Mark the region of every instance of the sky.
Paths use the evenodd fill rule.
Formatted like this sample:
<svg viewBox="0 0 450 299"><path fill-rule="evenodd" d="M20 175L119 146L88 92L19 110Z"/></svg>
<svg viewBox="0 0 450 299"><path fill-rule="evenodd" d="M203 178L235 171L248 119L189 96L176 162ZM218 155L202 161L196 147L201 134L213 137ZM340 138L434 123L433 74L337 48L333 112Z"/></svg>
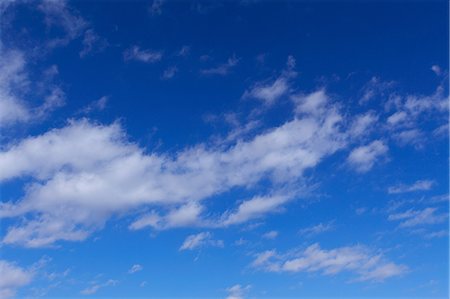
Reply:
<svg viewBox="0 0 450 299"><path fill-rule="evenodd" d="M449 150L448 121L449 9L447 1L175 1L51 1L4 0L0 2L0 185L0 298L435 298L449 298Z"/></svg>

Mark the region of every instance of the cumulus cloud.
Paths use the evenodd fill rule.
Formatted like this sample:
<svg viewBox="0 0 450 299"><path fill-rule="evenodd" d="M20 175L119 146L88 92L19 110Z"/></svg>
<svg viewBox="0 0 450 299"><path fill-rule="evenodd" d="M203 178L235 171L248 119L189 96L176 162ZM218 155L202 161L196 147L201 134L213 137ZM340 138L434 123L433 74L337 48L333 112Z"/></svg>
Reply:
<svg viewBox="0 0 450 299"><path fill-rule="evenodd" d="M329 250L321 248L319 244L316 243L303 250L295 250L285 254L279 254L274 250L262 252L257 254L251 266L264 271L275 272L318 272L322 274L331 276L344 272L351 272L355 277L352 281L382 281L388 278L401 275L407 272L407 266L396 264L385 259L381 253L374 252L368 248L360 245L356 246L341 247Z"/></svg>
<svg viewBox="0 0 450 299"><path fill-rule="evenodd" d="M189 235L185 240L179 249L180 251L187 250L192 250L197 249L203 247L211 246L216 247L223 247L224 245L223 241L221 240L216 240L212 239L212 234L209 232L203 232L201 233L196 234L192 235Z"/></svg>
<svg viewBox="0 0 450 299"><path fill-rule="evenodd" d="M128 49L124 51L124 59L127 61L133 60L146 63L153 63L157 62L161 60L164 54L160 51L156 51L147 49L142 49L138 46L135 45Z"/></svg>
<svg viewBox="0 0 450 299"><path fill-rule="evenodd" d="M391 194L395 194L411 192L420 191L425 191L429 190L434 186L435 182L432 180L419 180L410 185L402 184L395 185L388 188L388 193Z"/></svg>
<svg viewBox="0 0 450 299"><path fill-rule="evenodd" d="M253 188L263 179L271 182L267 195L255 197L240 203L236 208L225 211L219 220L209 222L212 226L237 224L260 217L277 210L299 193L295 190L283 191L279 188L295 182L298 187L305 170L314 167L322 160L346 145L340 126L341 118L335 109L330 109L319 115L312 114L290 120L278 127L261 132L252 139L244 141L240 140L224 148L219 145L200 144L180 151L175 155L148 153L127 139L126 134L118 122L108 125L99 125L86 120L72 120L67 126L5 146L0 154L1 181L23 178L32 179L23 198L19 201L1 203L0 217L13 217L30 216L8 228L3 242L34 247L50 245L59 239L72 241L85 239L92 231L102 228L106 220L114 214L132 211L140 207L153 207L157 210L138 218L129 228L136 229L152 226L160 228L195 225L199 223L203 206L200 201L236 187ZM159 207L167 207L163 214Z"/></svg>
<svg viewBox="0 0 450 299"><path fill-rule="evenodd" d="M13 263L5 260L0 260L0 298L10 298L14 297L18 289L29 284L32 280L33 276L33 272L30 270L24 269Z"/></svg>
<svg viewBox="0 0 450 299"><path fill-rule="evenodd" d="M366 172L370 170L378 160L382 157L388 152L388 147L380 140L376 140L367 145L358 147L352 150L347 159L347 161L356 171L361 172Z"/></svg>

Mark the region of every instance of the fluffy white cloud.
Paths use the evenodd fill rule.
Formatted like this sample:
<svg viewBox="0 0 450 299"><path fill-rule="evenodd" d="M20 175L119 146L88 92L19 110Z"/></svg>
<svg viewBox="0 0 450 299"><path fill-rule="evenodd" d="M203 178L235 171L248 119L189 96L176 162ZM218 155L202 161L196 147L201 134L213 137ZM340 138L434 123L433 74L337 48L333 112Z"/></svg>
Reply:
<svg viewBox="0 0 450 299"><path fill-rule="evenodd" d="M366 172L372 168L377 160L384 156L388 152L388 148L381 140L376 140L367 145L358 147L352 150L348 157L347 162L359 172Z"/></svg>
<svg viewBox="0 0 450 299"><path fill-rule="evenodd" d="M10 298L15 296L17 289L26 285L30 283L33 277L32 271L24 269L8 261L4 260L0 260L0 298Z"/></svg>
<svg viewBox="0 0 450 299"><path fill-rule="evenodd" d="M257 254L251 266L265 271L274 272L319 272L325 275L335 275L342 272L349 272L354 273L357 277L352 281L381 281L390 277L402 275L407 271L407 267L403 265L399 265L386 260L382 254L374 252L363 246L357 246L341 247L329 250L323 249L316 243L303 250L296 250L283 255L278 254L273 250L264 252Z"/></svg>
<svg viewBox="0 0 450 299"><path fill-rule="evenodd" d="M192 235L189 235L185 240L179 249L180 251L187 250L192 250L207 246L219 247L223 247L224 245L222 240L216 240L212 239L212 234L209 232L204 232L196 234Z"/></svg>
<svg viewBox="0 0 450 299"><path fill-rule="evenodd" d="M90 232L101 228L111 215L132 211L144 206L159 208L130 224L131 230L150 226L161 228L194 225L199 224L203 207L200 201L236 187L253 188L263 179L271 182L267 196L257 196L241 203L237 207L224 212L218 222L210 221L210 226L238 224L262 216L279 208L299 193L291 187L283 191L280 186L300 186L304 170L314 167L323 159L345 146L345 138L340 127L341 117L333 107L319 115L309 114L291 120L278 127L265 131L246 141L239 140L228 146L200 144L181 151L174 155L148 153L126 139L126 134L118 123L105 126L93 123L86 120L71 121L67 126L5 146L0 153L1 182L21 177L31 180L22 199L13 203L5 202L1 204L0 217L28 216L9 228L2 242L35 247L49 245L58 240L80 240L88 236ZM166 212L162 213L159 207L164 207Z"/></svg>
<svg viewBox="0 0 450 299"><path fill-rule="evenodd" d="M435 183L433 180L419 180L410 185L401 184L389 187L388 189L388 193L391 194L405 193L409 192L420 191L426 191L431 189Z"/></svg>

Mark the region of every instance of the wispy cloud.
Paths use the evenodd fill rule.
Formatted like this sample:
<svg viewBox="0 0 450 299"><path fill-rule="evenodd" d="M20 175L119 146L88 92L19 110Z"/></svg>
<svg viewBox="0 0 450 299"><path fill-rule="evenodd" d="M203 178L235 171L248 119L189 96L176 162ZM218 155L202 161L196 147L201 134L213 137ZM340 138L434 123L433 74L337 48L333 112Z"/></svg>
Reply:
<svg viewBox="0 0 450 299"><path fill-rule="evenodd" d="M189 235L185 240L179 249L180 251L187 250L192 250L204 247L212 246L213 247L223 247L224 245L223 241L221 240L216 240L212 239L212 234L209 232L204 232L193 235Z"/></svg>
<svg viewBox="0 0 450 299"><path fill-rule="evenodd" d="M143 270L143 266L139 264L134 264L128 271L129 274L133 274L137 272L139 272Z"/></svg>
<svg viewBox="0 0 450 299"><path fill-rule="evenodd" d="M111 279L103 283L98 284L94 284L84 289L80 292L83 295L91 295L97 293L97 291L103 288L110 286L115 286L120 282L117 280L113 280Z"/></svg>
<svg viewBox="0 0 450 299"><path fill-rule="evenodd" d="M228 58L227 62L211 68L202 69L201 68L200 73L204 75L219 75L223 76L229 74L234 67L238 64L239 60L236 56L231 56L233 57Z"/></svg>
<svg viewBox="0 0 450 299"><path fill-rule="evenodd" d="M231 287L227 288L228 296L227 295L226 299L243 299L246 292L247 293L251 287L250 285L245 286L239 285L241 284L236 284Z"/></svg>
<svg viewBox="0 0 450 299"><path fill-rule="evenodd" d="M132 46L132 47L124 51L124 59L127 61L133 60L142 62L147 63L153 63L157 62L161 60L164 54L160 51L156 51L147 49L142 49L138 46Z"/></svg>
<svg viewBox="0 0 450 299"><path fill-rule="evenodd" d="M427 191L431 189L435 184L436 183L432 180L419 180L410 185L402 184L395 185L388 188L388 193L391 194L395 194L411 192L420 191Z"/></svg>
<svg viewBox="0 0 450 299"><path fill-rule="evenodd" d="M447 213L436 214L437 208L428 207L422 210L413 210L411 209L404 212L392 214L388 215L388 220L393 221L401 221L399 226L405 228L418 226L423 225L429 225L441 223L445 222L448 217Z"/></svg>
<svg viewBox="0 0 450 299"><path fill-rule="evenodd" d="M357 246L341 247L329 250L323 249L316 243L303 250L298 250L283 255L277 254L275 250L262 252L256 255L255 259L252 264L252 267L262 270L272 272L318 272L324 275L332 276L344 272L349 272L357 276L350 281L382 281L388 278L405 274L409 269L405 266L391 262L385 259L381 253L374 252L366 247L362 246Z"/></svg>
<svg viewBox="0 0 450 299"><path fill-rule="evenodd" d="M324 223L320 223L316 225L304 228L299 230L299 234L305 236L309 237L313 236L326 232L331 231L335 229L334 222L335 221L330 221L332 222Z"/></svg>

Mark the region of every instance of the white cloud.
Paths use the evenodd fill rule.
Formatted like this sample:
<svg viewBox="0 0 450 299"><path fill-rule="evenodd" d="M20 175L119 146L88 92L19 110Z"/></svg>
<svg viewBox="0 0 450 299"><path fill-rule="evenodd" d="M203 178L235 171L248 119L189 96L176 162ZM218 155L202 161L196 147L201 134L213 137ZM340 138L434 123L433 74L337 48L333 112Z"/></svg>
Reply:
<svg viewBox="0 0 450 299"><path fill-rule="evenodd" d="M384 81L377 77L372 77L369 82L366 83L362 90L362 95L359 101L359 105L365 104L371 100L377 97L381 97L382 98L386 96L388 94L395 84L393 81Z"/></svg>
<svg viewBox="0 0 450 299"><path fill-rule="evenodd" d="M179 249L180 251L187 250L192 250L208 246L219 247L223 247L224 245L222 240L216 240L212 239L212 234L209 232L204 232L196 234L193 235L189 235L185 240Z"/></svg>
<svg viewBox="0 0 450 299"><path fill-rule="evenodd" d="M147 49L140 49L140 47L136 46L132 46L132 47L124 51L124 57L125 61L134 60L147 63L153 63L157 62L161 60L164 54L160 51L155 51Z"/></svg>
<svg viewBox="0 0 450 299"><path fill-rule="evenodd" d="M228 59L226 63L224 63L212 68L204 69L200 70L200 73L204 75L221 75L223 76L228 74L231 70L234 67L238 64L239 60L239 59L234 56L233 56Z"/></svg>
<svg viewBox="0 0 450 299"><path fill-rule="evenodd" d="M404 274L407 270L406 266L393 263L385 259L382 254L374 252L363 246L357 246L341 247L329 250L323 249L316 243L303 250L296 250L284 255L280 255L273 251L266 251L256 255L256 257L252 264L253 267L266 271L273 272L318 272L324 275L335 275L342 272L349 272L357 276L352 281L382 281L388 278Z"/></svg>
<svg viewBox="0 0 450 299"><path fill-rule="evenodd" d="M431 70L438 76L442 74L442 70L440 66L438 65L432 65Z"/></svg>
<svg viewBox="0 0 450 299"><path fill-rule="evenodd" d="M288 58L286 69L282 72L280 76L274 80L258 82L244 93L242 97L245 98L253 98L257 99L261 101L268 106L272 105L279 99L290 91L290 82L288 82L298 74L294 71L295 65L295 60L291 55Z"/></svg>
<svg viewBox="0 0 450 299"><path fill-rule="evenodd" d="M249 200L245 201L239 205L236 211L232 212L226 216L222 223L226 226L229 225L242 223L253 219L258 218L270 212L276 212L278 208L288 201L290 197L286 195L276 195L272 196L257 196Z"/></svg>
<svg viewBox="0 0 450 299"><path fill-rule="evenodd" d="M108 101L108 97L106 96L102 96L97 100L93 101L83 108L81 110L82 113L87 114L91 113L95 111L102 111L106 108Z"/></svg>
<svg viewBox="0 0 450 299"><path fill-rule="evenodd" d="M392 186L388 188L388 193L391 194L405 193L409 192L420 191L426 191L431 189L435 183L433 180L419 180L410 185L400 184L399 184L395 186Z"/></svg>
<svg viewBox="0 0 450 299"><path fill-rule="evenodd" d="M133 274L135 273L143 270L143 266L139 264L134 264L128 271L129 274Z"/></svg>
<svg viewBox="0 0 450 299"><path fill-rule="evenodd" d="M352 150L348 157L347 162L359 172L366 172L372 168L376 161L386 154L388 152L388 148L381 140L376 140L365 146L361 146Z"/></svg>
<svg viewBox="0 0 450 299"><path fill-rule="evenodd" d="M299 230L299 234L302 235L309 237L316 235L336 229L335 228L333 222L328 222L330 223L320 223L316 225L309 227L304 228Z"/></svg>
<svg viewBox="0 0 450 299"><path fill-rule="evenodd" d="M178 68L176 66L173 66L169 67L163 72L162 77L164 79L170 79L174 77L178 71Z"/></svg>
<svg viewBox="0 0 450 299"><path fill-rule="evenodd" d="M29 73L27 67L26 55L22 51L5 49L0 42L0 127L5 127L21 123L25 123L41 119L45 117L55 109L63 105L65 101L65 94L59 87L51 82L52 77L57 73L57 69L55 65L43 72L40 80L35 80L32 82L29 78ZM33 98L36 97L43 97L42 103L39 106L31 105L30 101L25 101L24 98ZM38 88L42 85L44 88Z"/></svg>
<svg viewBox="0 0 450 299"><path fill-rule="evenodd" d="M109 217L129 211L135 211L139 207L155 207L154 211L131 224L129 229L137 229L149 226L162 229L171 227L205 225L210 226L238 224L264 215L280 208L300 192L289 187L285 192L279 188L290 186L303 186L300 181L305 170L315 166L326 157L345 146L345 138L339 126L341 118L335 109L330 108L320 115L304 115L301 119L295 118L278 127L267 130L246 141L239 140L228 146L200 144L180 151L174 155L149 153L127 140L125 132L118 123L106 126L93 123L86 120L70 121L67 126L49 131L42 135L26 138L19 142L4 146L0 154L1 181L22 177L31 179L23 198L14 202L5 202L0 205L0 217L18 217L16 224L9 227L3 242L34 247L50 245L57 240L82 240L95 230L101 229ZM234 210L225 211L219 220L201 221L202 205L199 201L238 187L254 188L262 180L269 182L267 194L243 202ZM30 217L21 218L23 214Z"/></svg>
<svg viewBox="0 0 450 299"><path fill-rule="evenodd" d="M388 220L393 221L401 221L399 226L405 228L413 227L417 226L438 224L445 222L448 217L447 213L436 214L437 208L431 208L429 207L422 210L413 210L411 209L401 213L390 214L388 217Z"/></svg>
<svg viewBox="0 0 450 299"><path fill-rule="evenodd" d="M101 289L102 288L110 286L116 286L119 282L120 281L110 279L110 280L100 284L94 284L91 286L84 289L80 292L83 295L91 295L97 293L97 291Z"/></svg>
<svg viewBox="0 0 450 299"><path fill-rule="evenodd" d="M357 115L354 119L349 130L349 134L354 138L355 138L366 135L372 131L373 131L374 127L376 124L379 118L373 111L370 111L366 113L361 115Z"/></svg>
<svg viewBox="0 0 450 299"><path fill-rule="evenodd" d="M63 34L56 38L50 40L47 45L50 48L64 46L81 35L88 25L88 23L77 13L79 12L67 6L67 1L43 0L38 7L40 11L44 14L47 27L57 27L63 30Z"/></svg>
<svg viewBox="0 0 450 299"><path fill-rule="evenodd" d="M262 235L263 238L267 239L271 240L269 239L274 239L278 237L279 233L278 231L273 230L268 232L267 232Z"/></svg>
<svg viewBox="0 0 450 299"><path fill-rule="evenodd" d="M10 298L14 297L18 289L28 284L32 281L33 275L32 271L24 269L20 267L15 264L5 260L0 260L0 298Z"/></svg>
<svg viewBox="0 0 450 299"><path fill-rule="evenodd" d="M100 37L93 29L89 29L85 31L82 43L83 47L79 54L81 58L83 58L90 54L95 52L99 52L103 50L107 47L108 43L105 39Z"/></svg>
<svg viewBox="0 0 450 299"><path fill-rule="evenodd" d="M241 284L236 284L231 287L227 288L228 296L227 295L226 299L243 299L245 294L251 287L250 285L244 286L239 285Z"/></svg>

